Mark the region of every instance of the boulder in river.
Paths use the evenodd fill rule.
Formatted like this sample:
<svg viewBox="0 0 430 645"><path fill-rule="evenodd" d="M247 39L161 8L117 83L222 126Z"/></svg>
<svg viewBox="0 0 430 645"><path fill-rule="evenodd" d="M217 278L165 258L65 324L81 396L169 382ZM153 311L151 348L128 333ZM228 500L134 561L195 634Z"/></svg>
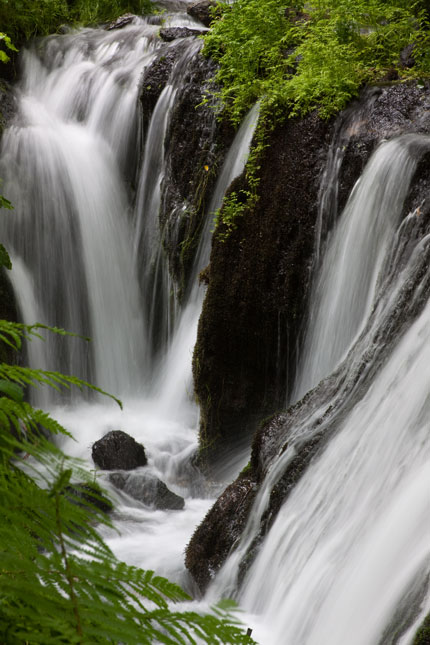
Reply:
<svg viewBox="0 0 430 645"><path fill-rule="evenodd" d="M170 490L164 483L153 474L141 472L131 473L125 473L118 472L110 474L109 479L114 486L127 494L131 497L147 505L159 510L183 510L185 503L184 499Z"/></svg>
<svg viewBox="0 0 430 645"><path fill-rule="evenodd" d="M99 440L93 444L92 451L92 457L95 464L100 468L104 470L131 470L147 464L147 459L143 445L136 442L134 438L122 431L118 430L114 430L109 432Z"/></svg>

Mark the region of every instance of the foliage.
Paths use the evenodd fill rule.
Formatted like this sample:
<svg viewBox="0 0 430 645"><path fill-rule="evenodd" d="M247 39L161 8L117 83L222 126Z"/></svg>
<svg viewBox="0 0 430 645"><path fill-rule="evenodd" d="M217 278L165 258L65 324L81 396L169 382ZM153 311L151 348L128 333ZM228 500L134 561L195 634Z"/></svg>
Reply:
<svg viewBox="0 0 430 645"><path fill-rule="evenodd" d="M106 22L116 18L123 13L130 11L138 14L151 12L151 0L28 0L0 0L0 24L3 31L16 43L22 43L34 36L45 35L56 31L63 23L80 24L90 24Z"/></svg>
<svg viewBox="0 0 430 645"><path fill-rule="evenodd" d="M200 642L213 643L253 643L251 639L243 633L225 605L216 607L213 613L204 615L194 611L174 609L172 605L191 600L177 585L148 571L143 571L120 562L114 557L93 526L97 522L109 525L109 519L97 506L98 492L79 463L66 457L48 438L48 434L66 433L65 429L48 414L29 405L24 399L23 385L88 386L83 381L59 374L0 364L0 498L2 502L2 522L0 526L0 641L5 645L95 643L183 644ZM18 351L24 338L34 334L36 328L0 320L0 340L13 345ZM83 498L79 486L84 481L93 492L89 499Z"/></svg>
<svg viewBox="0 0 430 645"><path fill-rule="evenodd" d="M416 634L412 645L430 645L430 614L428 614L421 625Z"/></svg>
<svg viewBox="0 0 430 645"><path fill-rule="evenodd" d="M375 82L388 78L404 79L430 75L430 34L425 2L400 0L317 0L305 4L299 0L237 0L232 4L218 5L212 29L205 37L204 53L219 61L220 67L216 79L221 86L219 97L230 118L237 123L250 105L259 98L279 116L303 114L318 107L322 117L328 117L343 108L352 97L356 96L363 83ZM401 62L401 52L408 46L413 46L414 65L410 68Z"/></svg>
<svg viewBox="0 0 430 645"><path fill-rule="evenodd" d="M13 44L10 37L4 33L0 32L0 46L3 45L7 50L12 51L17 51L16 47ZM4 49L0 49L0 62L5 63L9 61L9 57L7 53ZM0 194L0 207L6 207L6 208L10 207L10 203L5 200Z"/></svg>

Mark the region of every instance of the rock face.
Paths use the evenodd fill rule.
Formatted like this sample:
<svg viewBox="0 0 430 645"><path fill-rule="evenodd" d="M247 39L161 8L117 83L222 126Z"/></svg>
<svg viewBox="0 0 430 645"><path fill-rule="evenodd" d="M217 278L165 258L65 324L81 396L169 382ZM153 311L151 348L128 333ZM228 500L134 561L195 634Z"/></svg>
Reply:
<svg viewBox="0 0 430 645"><path fill-rule="evenodd" d="M0 319L16 322L19 320L18 309L12 286L6 271L4 268L0 268ZM0 342L0 362L14 363L15 359L15 353L10 346Z"/></svg>
<svg viewBox="0 0 430 645"><path fill-rule="evenodd" d="M6 127L10 124L16 113L17 107L16 99L11 87L6 81L0 79L0 137Z"/></svg>
<svg viewBox="0 0 430 645"><path fill-rule="evenodd" d="M204 591L239 538L245 526L248 515L257 490L256 483L252 476L242 475L237 481L230 485L218 499L194 534L186 552L186 565L201 591Z"/></svg>
<svg viewBox="0 0 430 645"><path fill-rule="evenodd" d="M201 436L206 459L213 463L222 453L223 447L233 443L236 423L242 433L252 433L263 414L281 408L288 386L294 376L294 367L300 342L300 328L306 313L307 277L312 254L315 207L322 164L334 151L327 145L333 135L342 152L337 160L341 165L336 194L339 214L371 154L380 141L407 132L430 134L430 90L412 85L386 87L369 91L355 116L348 110L335 124L323 124L313 115L301 121L291 121L276 130L262 163L261 197L253 213L245 215L232 235L223 243L216 239L212 251L208 289L200 326L194 361L196 388L202 408ZM245 573L282 505L311 462L337 430L348 412L366 392L376 372L384 363L393 345L425 305L430 294L430 282L427 269L430 262L430 250L426 247L412 274L399 291L395 304L390 298L390 284L405 266L418 243L430 233L430 205L425 201L430 189L429 165L430 153L426 153L419 162L403 208L403 218L412 213L396 239L395 266L387 266L380 280L375 311L343 364L294 406L262 424L254 436L251 461L245 480L240 476L223 494L198 528L187 549L187 566L203 591L239 539L252 508L252 501L277 455L286 455L282 470L271 492L269 502L260 520L260 528L240 567L239 577ZM283 366L279 361L279 356L288 356Z"/></svg>
<svg viewBox="0 0 430 645"><path fill-rule="evenodd" d="M112 473L108 479L118 488L123 491L131 497L147 505L159 510L183 510L185 503L184 499L174 493L160 480L152 474L139 472L130 474L118 473Z"/></svg>
<svg viewBox="0 0 430 645"><path fill-rule="evenodd" d="M200 437L205 459L210 462L218 459L239 439L249 437L261 419L284 405L287 385L293 382L301 326L306 308L306 298L313 247L320 174L330 141L331 127L313 114L305 119L288 121L274 129L261 161L260 198L252 213L246 213L225 242L214 235L207 292L200 321L193 363L195 388L201 408ZM232 186L236 190L242 186L240 178Z"/></svg>
<svg viewBox="0 0 430 645"><path fill-rule="evenodd" d="M406 132L426 132L430 130L430 92L413 85L395 85L367 90L360 104L342 114L335 124L323 122L314 114L300 120L288 120L273 131L261 161L260 197L253 211L244 215L226 242L214 236L210 266L205 275L208 287L199 326L193 364L195 389L201 408L200 442L203 461L215 462L241 438L248 441L263 418L282 408L294 381L308 299L321 180L327 162L337 149L336 161L341 168L333 195L328 195L327 204L337 203L337 215L341 213L351 190L379 141ZM324 217L323 240L335 221ZM237 191L244 179L238 179L233 187Z"/></svg>
<svg viewBox="0 0 430 645"><path fill-rule="evenodd" d="M137 443L134 438L119 430L115 430L107 433L104 437L93 444L92 451L92 457L95 464L100 468L104 470L130 470L147 464L147 460L144 448L141 444Z"/></svg>

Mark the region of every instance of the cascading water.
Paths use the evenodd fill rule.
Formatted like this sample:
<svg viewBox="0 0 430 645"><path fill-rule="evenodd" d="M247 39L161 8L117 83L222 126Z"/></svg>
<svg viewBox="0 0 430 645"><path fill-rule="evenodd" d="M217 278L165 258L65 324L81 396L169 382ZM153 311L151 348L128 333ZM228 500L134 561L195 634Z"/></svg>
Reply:
<svg viewBox="0 0 430 645"><path fill-rule="evenodd" d="M171 284L159 232L160 184L165 173L164 162L165 133L186 67L202 46L194 37L166 44L157 37L159 25L139 19L119 31L87 30L42 40L37 49L23 53L23 78L18 89L19 113L15 124L4 134L0 164L4 191L14 203L14 215L2 221L4 243L11 252L14 265L12 280L24 321L56 325L93 339L89 345L79 338L71 338L67 344L48 335L46 342L33 341L28 349L31 365L78 374L122 398L125 403L123 412L109 401L86 403L78 399L60 407L50 400L51 411L79 441L63 440L64 452L90 461L90 445L110 430L120 428L144 443L149 459L148 470L168 484L171 489L187 499L183 512L155 511L115 490L107 479L105 483L117 501L115 519L121 535L108 531L105 536L112 549L127 562L152 569L184 583L183 551L192 531L211 503L188 462L197 445L197 410L191 395L191 358L204 291L196 277L208 261L213 215L233 178L243 171L257 118L256 107L239 130L223 167L207 214L208 221L195 262L192 287L182 311L170 305ZM136 141L143 136L139 110L139 80L146 65L167 54L172 46L180 53L154 110L148 127L139 173ZM156 362L151 324L168 328ZM151 308L155 286L166 304L162 313L169 321L152 320L157 311ZM154 264L163 279L154 281ZM132 185L137 185L134 214ZM41 395L37 401L46 405L48 401ZM175 26L175 17L169 17L168 24Z"/></svg>
<svg viewBox="0 0 430 645"><path fill-rule="evenodd" d="M308 645L324 644L381 645L410 642L429 604L430 550L430 528L428 523L430 438L428 434L430 373L430 305L422 303L430 284L430 236L420 234L419 207L398 225L399 216L417 161L430 147L429 137L410 135L385 143L376 151L352 194L324 257L316 308L318 313L311 321L308 334L312 338L337 343L344 326L348 329L327 360L322 349L324 365L305 375L312 385L332 370L346 352L347 357L333 375L290 412L291 421L287 434L280 439L279 453L267 471L238 547L229 557L208 592L208 600L233 592L244 609L254 614L256 639L265 644ZM322 448L284 502L239 590L236 585L241 563L261 534L261 521L270 506L272 492L307 441L318 440ZM328 443L320 438L335 433ZM313 351L321 351L314 340Z"/></svg>
<svg viewBox="0 0 430 645"><path fill-rule="evenodd" d="M145 66L171 46L156 39L159 26L138 20L119 31L88 30L45 40L38 52L25 52L19 121L4 134L0 164L5 194L14 202L15 212L3 220L4 241L14 260L13 284L26 322L37 320L95 338L89 348L79 339L34 343L29 351L32 364L78 374L125 398L124 412L109 403L77 402L54 409L54 414L79 441L64 441L65 452L89 460L90 445L110 429L123 429L146 445L150 470L187 499L184 512L153 511L116 491L115 522L121 533L106 532L106 541L121 558L184 583L183 551L193 529L213 501L201 498L188 461L196 446L197 411L188 393L191 388L191 356L203 294L196 277L208 262L212 216L230 183L243 169L257 117L257 107L247 116L228 154L213 195L183 310L171 308L169 275L160 249L157 217L164 166L164 137L182 68L201 46L189 38L153 113L140 166L135 145L142 135L138 109L138 80ZM286 450L282 450L267 474L240 544L214 583L209 599L234 592L240 562L254 542L273 489L306 440L313 437L315 419L324 419L318 430L330 436L281 509L237 595L262 645L315 645L407 645L429 601L428 489L430 360L430 307L420 302L430 283L430 238L417 235L418 212L412 213L399 225L400 212L419 156L430 147L428 139L410 136L387 142L377 151L352 194L337 227L329 234L316 287L297 398L337 369L301 406ZM165 319L161 353L152 348L155 287L161 287ZM138 185L134 218L132 185Z"/></svg>
<svg viewBox="0 0 430 645"><path fill-rule="evenodd" d="M418 135L407 135L387 142L378 148L352 192L338 225L329 237L322 265L319 269L311 297L311 309L299 375L294 389L293 400L299 399L337 366L367 319L374 299L376 284L382 263L395 228L420 154L428 147L427 139Z"/></svg>

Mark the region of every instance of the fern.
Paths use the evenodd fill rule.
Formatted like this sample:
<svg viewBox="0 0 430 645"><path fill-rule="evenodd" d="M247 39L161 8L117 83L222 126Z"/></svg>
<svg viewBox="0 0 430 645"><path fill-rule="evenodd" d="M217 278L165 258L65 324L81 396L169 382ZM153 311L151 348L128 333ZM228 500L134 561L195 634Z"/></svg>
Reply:
<svg viewBox="0 0 430 645"><path fill-rule="evenodd" d="M66 430L46 412L34 408L24 399L24 387L46 385L56 388L89 386L79 379L61 374L5 364L0 364L0 493L2 516L0 527L0 642L5 645L53 645L121 643L141 645L159 643L172 645L200 643L223 644L254 643L223 604L207 614L181 609L181 604L192 600L181 588L151 571L144 571L118 561L95 529L99 524L110 525L109 517L96 505L100 495L82 464L64 455L49 438L49 434L68 434ZM40 326L29 326L0 321L0 340L19 350L24 339L32 338ZM79 487L83 482L92 495L82 496Z"/></svg>

